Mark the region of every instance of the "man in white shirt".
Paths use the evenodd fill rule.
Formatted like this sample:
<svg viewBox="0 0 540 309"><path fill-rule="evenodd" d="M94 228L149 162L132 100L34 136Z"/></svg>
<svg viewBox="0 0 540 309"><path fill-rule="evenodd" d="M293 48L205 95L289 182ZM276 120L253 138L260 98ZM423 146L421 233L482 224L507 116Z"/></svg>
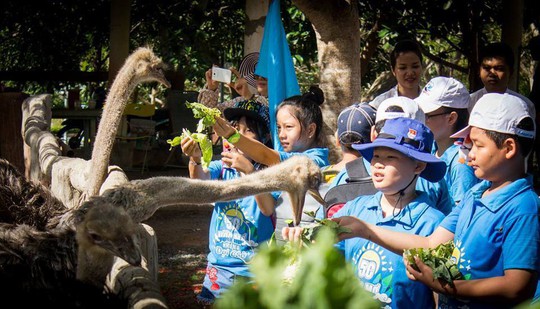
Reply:
<svg viewBox="0 0 540 309"><path fill-rule="evenodd" d="M481 56L480 73L480 77L484 86L485 87L471 94L471 99L469 107L469 113L477 101L486 93L507 93L518 97L527 103L530 114L534 117L536 114L534 104L526 97L508 88L509 79L513 73L514 61L514 55L511 47L506 44L501 42L488 44L482 52Z"/></svg>

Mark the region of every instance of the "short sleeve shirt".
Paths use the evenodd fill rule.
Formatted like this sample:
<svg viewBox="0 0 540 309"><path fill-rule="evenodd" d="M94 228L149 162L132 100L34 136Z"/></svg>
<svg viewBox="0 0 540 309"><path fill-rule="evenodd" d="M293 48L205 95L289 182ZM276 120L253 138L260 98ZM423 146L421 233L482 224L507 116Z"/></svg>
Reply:
<svg viewBox="0 0 540 309"><path fill-rule="evenodd" d="M466 192L472 188L479 180L474 174L474 170L468 165L459 161L459 145L452 145L444 152L440 159L446 163L447 169L444 177L451 196L455 203L461 201Z"/></svg>
<svg viewBox="0 0 540 309"><path fill-rule="evenodd" d="M384 308L434 308L433 293L431 289L419 282L408 279L402 257L370 241L360 238L353 238L339 242L336 246L344 252L345 258L353 263L356 273L365 289L373 294L375 298L382 302ZM426 236L432 233L444 217L442 213L427 204L427 195L421 192L416 198L399 212L395 214L389 214L384 218L379 204L383 193L379 192L373 195L360 197L347 203L333 217L348 216L353 216L375 225L394 231Z"/></svg>
<svg viewBox="0 0 540 309"><path fill-rule="evenodd" d="M531 176L515 181L491 194L482 198L483 193L491 186L490 182L484 180L473 187L451 213L442 221L441 226L454 234L454 241L456 246L453 257L457 262L460 270L466 279L479 279L505 275L504 271L508 269L521 269L532 270L540 273L540 238L539 219L540 199L533 189ZM439 300L441 307L456 308L466 305L470 308L492 308L494 304L485 304L475 301L464 302L440 294ZM538 288L533 299L538 300L540 292Z"/></svg>

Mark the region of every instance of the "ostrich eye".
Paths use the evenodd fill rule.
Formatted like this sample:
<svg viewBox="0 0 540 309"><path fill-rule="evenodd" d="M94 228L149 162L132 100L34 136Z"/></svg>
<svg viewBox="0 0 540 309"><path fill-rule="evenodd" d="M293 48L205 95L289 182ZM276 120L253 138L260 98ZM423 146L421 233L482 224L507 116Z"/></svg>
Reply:
<svg viewBox="0 0 540 309"><path fill-rule="evenodd" d="M95 233L90 232L89 235L90 238L95 242L100 242L102 241L102 237L99 235Z"/></svg>

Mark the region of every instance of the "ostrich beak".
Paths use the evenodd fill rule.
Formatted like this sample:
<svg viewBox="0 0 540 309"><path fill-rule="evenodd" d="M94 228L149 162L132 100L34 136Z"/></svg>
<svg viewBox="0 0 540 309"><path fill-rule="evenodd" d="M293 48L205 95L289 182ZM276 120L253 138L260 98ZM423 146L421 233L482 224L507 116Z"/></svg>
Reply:
<svg viewBox="0 0 540 309"><path fill-rule="evenodd" d="M294 218L294 226L299 226L303 212L304 204L305 204L306 192L302 193L289 192L289 196L291 201L291 205ZM307 193L319 203L322 205L325 205L324 199L320 194L318 190L314 189L308 189Z"/></svg>
<svg viewBox="0 0 540 309"><path fill-rule="evenodd" d="M141 250L138 243L139 243L138 239L134 235L130 237L129 236L119 241L110 241L106 243L102 243L101 246L110 251L114 255L122 259L128 263L134 266L141 266L142 261L142 257Z"/></svg>
<svg viewBox="0 0 540 309"><path fill-rule="evenodd" d="M309 189L308 192L317 202L324 206L326 203L324 199L321 195L319 191L314 189Z"/></svg>

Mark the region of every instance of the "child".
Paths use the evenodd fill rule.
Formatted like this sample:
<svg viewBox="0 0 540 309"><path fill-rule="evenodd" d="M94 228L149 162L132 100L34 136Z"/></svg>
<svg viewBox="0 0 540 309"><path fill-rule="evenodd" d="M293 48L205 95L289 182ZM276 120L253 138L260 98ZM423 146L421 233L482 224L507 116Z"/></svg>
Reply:
<svg viewBox="0 0 540 309"><path fill-rule="evenodd" d="M374 140L387 120L399 117L404 117L414 119L424 124L425 122L425 114L414 100L404 97L392 97L382 102L378 110L377 111L375 125L372 129L372 134L371 139ZM444 215L449 214L455 204L450 195L446 182L442 179L436 182L429 181L423 178L419 178L416 184L416 189L426 193L430 201L430 205L441 211Z"/></svg>
<svg viewBox="0 0 540 309"><path fill-rule="evenodd" d="M370 136L371 128L374 124L375 120L376 111L373 107L366 103L356 103L346 108L338 115L337 122L337 129L335 134L337 147L341 149L342 153L342 160L335 164L323 167L322 171L325 178L324 181L327 183L332 183L332 187L346 182L346 177L342 177L344 174L346 164L361 157L359 152L352 148L352 144L360 144L370 142Z"/></svg>
<svg viewBox="0 0 540 309"><path fill-rule="evenodd" d="M460 82L453 78L447 77L435 77L429 81L418 98L414 99L424 112L426 117L426 124L433 132L436 144L434 151L435 155L447 164L447 170L444 179L446 182L452 198L456 204L460 202L467 191L479 181L474 174L474 170L459 158L459 144L463 142L462 138L457 144L456 139L449 137L453 134L467 126L468 116L468 108L470 96L465 86Z"/></svg>
<svg viewBox="0 0 540 309"><path fill-rule="evenodd" d="M377 96L370 104L376 109L378 109L380 104L386 99L398 96L403 96L412 99L416 98L420 93L421 89L419 85L423 70L422 61L422 54L417 42L410 40L403 40L396 43L390 55L391 69L392 73L396 79L397 85L389 90Z"/></svg>
<svg viewBox="0 0 540 309"><path fill-rule="evenodd" d="M210 304L234 283L235 278L250 276L247 265L260 244L270 239L274 231L273 216L277 195L267 194L261 194L232 201L215 203L209 230L209 248L208 263L201 293L197 297L202 304ZM188 137L181 141L182 151L190 157L189 166L190 177L201 179L233 179L260 169L261 165L254 162L249 156L234 148L229 152L223 154L222 160L212 161L207 173L201 168L201 152L196 142ZM268 107L254 100L238 101L235 106L224 110L225 117L232 122L232 126L247 137L270 145L269 122ZM224 169L224 163L229 167Z"/></svg>
<svg viewBox="0 0 540 309"><path fill-rule="evenodd" d="M312 86L308 92L300 96L295 96L284 100L276 109L276 117L278 132L283 151L274 150L261 143L246 137L231 126L224 120L218 117L214 126L214 129L217 134L225 138L236 147L248 155L255 161L268 166L276 164L294 155L301 154L307 155L317 163L321 167L328 165L328 148L322 146L325 144L322 129L323 123L321 110L319 106L324 102L324 94L320 88Z"/></svg>
<svg viewBox="0 0 540 309"><path fill-rule="evenodd" d="M532 185L532 176L525 174L526 158L532 147L535 134L534 122L524 101L513 95L493 93L484 95L473 108L469 121L469 126L452 137L463 137L468 133L473 143L469 158L477 177L484 180L468 191L462 201L431 235L424 237L395 232L368 223L353 217L334 218L341 226L353 229L351 234L340 234L341 239L359 237L370 240L398 254L409 248L433 248L452 239L456 247L453 256L466 280L454 280L452 285L434 279L431 269L416 258L419 272L407 265L407 270L412 278L423 283L439 294L439 308L475 308L514 307L528 300L538 301L540 293L539 284L540 231L538 217L540 201Z"/></svg>
<svg viewBox="0 0 540 309"><path fill-rule="evenodd" d="M414 190L418 176L431 181L437 181L443 178L446 168L445 163L430 154L433 138L431 131L423 124L413 119L398 117L386 121L379 135L372 143L353 145L371 165L372 180L378 192L373 195L361 196L345 204L333 217L352 216L395 231L426 236L431 233L444 217L442 213L429 205L427 195L423 192ZM407 277L404 264L401 255L382 248L367 239L353 238L338 243L338 248L344 252L346 259L352 262L365 289L371 292L381 303L383 308L433 308L434 302L432 291L418 282L411 281ZM296 239L300 229L284 228L282 236L286 239Z"/></svg>
<svg viewBox="0 0 540 309"><path fill-rule="evenodd" d="M328 148L322 147L325 143L322 132L323 120L320 106L324 101L324 95L320 88L312 86L308 92L300 96L295 96L284 100L276 109L276 115L278 134L283 151L277 151L253 139L247 137L236 130L221 118L217 118L214 130L220 136L224 137L251 158L255 161L268 166L276 164L295 155L306 155L321 167L328 165ZM282 226L286 226L288 220L295 218L288 195L284 194L280 200L281 202L276 209L276 230L280 231ZM312 201L312 197L308 195L305 201L304 210L315 211L319 208L320 204ZM311 222L313 218L301 214L303 222ZM281 234L276 232L276 239L281 242Z"/></svg>

